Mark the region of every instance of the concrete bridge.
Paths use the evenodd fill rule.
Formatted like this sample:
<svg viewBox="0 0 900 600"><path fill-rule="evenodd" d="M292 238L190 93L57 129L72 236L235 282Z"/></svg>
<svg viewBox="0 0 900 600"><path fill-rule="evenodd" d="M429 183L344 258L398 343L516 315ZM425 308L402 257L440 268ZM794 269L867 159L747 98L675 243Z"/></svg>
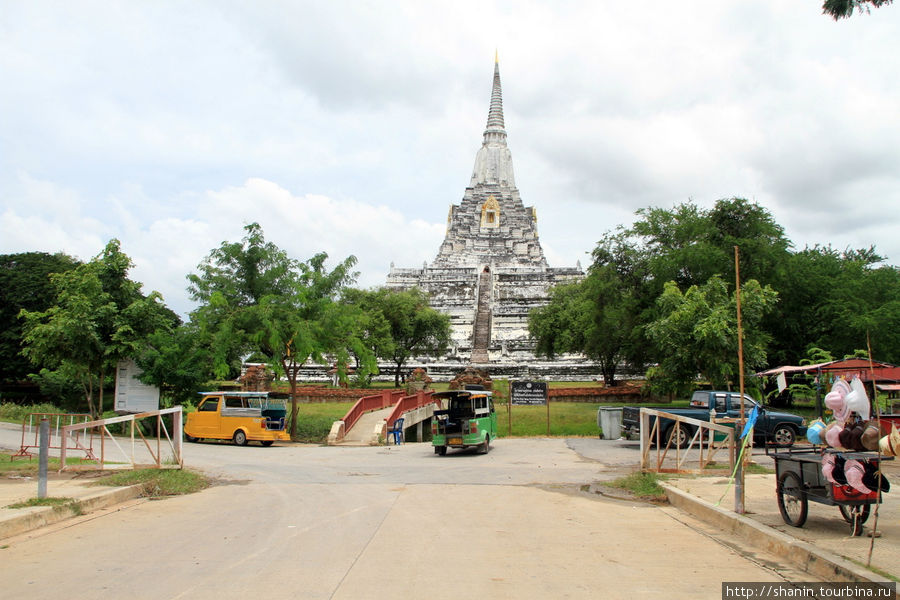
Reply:
<svg viewBox="0 0 900 600"><path fill-rule="evenodd" d="M419 391L413 395L405 395L402 390L387 390L379 394L360 398L342 419L334 422L327 440L327 445L376 445L387 442L387 431L394 426L395 421L400 418L404 419L405 439L413 429L416 441L423 441L423 422L432 417L435 409L440 410L439 399L432 398L432 392Z"/></svg>

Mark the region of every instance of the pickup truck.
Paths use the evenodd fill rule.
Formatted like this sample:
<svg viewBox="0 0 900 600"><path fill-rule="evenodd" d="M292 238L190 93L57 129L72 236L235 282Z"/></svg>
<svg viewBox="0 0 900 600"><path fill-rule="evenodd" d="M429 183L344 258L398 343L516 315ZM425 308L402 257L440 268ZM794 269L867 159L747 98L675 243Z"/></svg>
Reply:
<svg viewBox="0 0 900 600"><path fill-rule="evenodd" d="M754 429L754 441L782 446L792 446L799 437L806 434L806 419L789 413L768 410L761 406L759 416ZM740 411L740 393L725 391L703 391L694 391L689 408L671 408L663 406L656 406L652 408L678 415L706 421L710 420L711 410L715 408L717 418L738 418ZM686 423L679 423L680 431L676 431L675 422L669 419L663 419L660 432L660 439L668 442L671 436L678 434L672 445L677 441L681 448L687 447L695 432L695 428ZM623 410L623 429L631 433L640 433L640 406L625 406ZM744 399L744 415L748 416L757 403L745 394ZM651 416L651 428L656 417Z"/></svg>

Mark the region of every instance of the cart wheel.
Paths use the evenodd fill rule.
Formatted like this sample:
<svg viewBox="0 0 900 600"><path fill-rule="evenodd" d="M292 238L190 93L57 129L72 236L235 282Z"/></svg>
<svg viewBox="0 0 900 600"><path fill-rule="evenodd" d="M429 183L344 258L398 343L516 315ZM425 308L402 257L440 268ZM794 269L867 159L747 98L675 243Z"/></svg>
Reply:
<svg viewBox="0 0 900 600"><path fill-rule="evenodd" d="M861 513L853 513L853 519L851 523L851 536L856 537L861 536L863 531L863 521Z"/></svg>
<svg viewBox="0 0 900 600"><path fill-rule="evenodd" d="M783 519L786 524L796 527L802 527L807 519L808 509L808 501L805 493L802 489L800 478L796 473L787 470L778 478L777 487L778 505Z"/></svg>
<svg viewBox="0 0 900 600"><path fill-rule="evenodd" d="M858 514L860 523L864 524L870 516L870 505L868 504L857 506L839 505L840 512L845 520L849 523L853 524L854 515Z"/></svg>

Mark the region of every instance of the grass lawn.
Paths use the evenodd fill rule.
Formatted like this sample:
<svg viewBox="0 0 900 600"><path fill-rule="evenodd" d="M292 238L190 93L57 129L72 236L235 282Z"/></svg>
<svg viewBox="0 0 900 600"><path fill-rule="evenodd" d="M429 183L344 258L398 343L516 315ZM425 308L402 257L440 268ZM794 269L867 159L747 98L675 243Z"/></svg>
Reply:
<svg viewBox="0 0 900 600"><path fill-rule="evenodd" d="M298 441L309 443L324 443L334 421L341 420L355 402L329 402L327 403L299 403L298 408ZM290 404L287 408L290 412Z"/></svg>
<svg viewBox="0 0 900 600"><path fill-rule="evenodd" d="M17 458L11 461L11 456L15 453L6 451L0 451L0 477L6 477L12 475L16 475L25 477L32 476L37 476L39 467L39 459L35 450L35 456L30 459L26 458ZM54 472L59 470L59 458L50 456L48 459L48 472ZM66 465L77 465L86 464L79 457L67 457Z"/></svg>

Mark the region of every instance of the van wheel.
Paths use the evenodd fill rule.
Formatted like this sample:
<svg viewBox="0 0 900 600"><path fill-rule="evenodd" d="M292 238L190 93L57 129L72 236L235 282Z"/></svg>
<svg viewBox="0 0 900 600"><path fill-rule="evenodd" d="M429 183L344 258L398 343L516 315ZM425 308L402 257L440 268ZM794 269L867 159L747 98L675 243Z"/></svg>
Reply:
<svg viewBox="0 0 900 600"><path fill-rule="evenodd" d="M273 444L273 440L263 440L265 441L261 441L261 445L265 447L268 447L272 445Z"/></svg>
<svg viewBox="0 0 900 600"><path fill-rule="evenodd" d="M247 439L246 434L243 430L238 430L234 433L233 440L236 446L245 446L247 443Z"/></svg>
<svg viewBox="0 0 900 600"><path fill-rule="evenodd" d="M186 441L190 443L196 443L198 440L198 438L189 435L185 433L184 436Z"/></svg>

